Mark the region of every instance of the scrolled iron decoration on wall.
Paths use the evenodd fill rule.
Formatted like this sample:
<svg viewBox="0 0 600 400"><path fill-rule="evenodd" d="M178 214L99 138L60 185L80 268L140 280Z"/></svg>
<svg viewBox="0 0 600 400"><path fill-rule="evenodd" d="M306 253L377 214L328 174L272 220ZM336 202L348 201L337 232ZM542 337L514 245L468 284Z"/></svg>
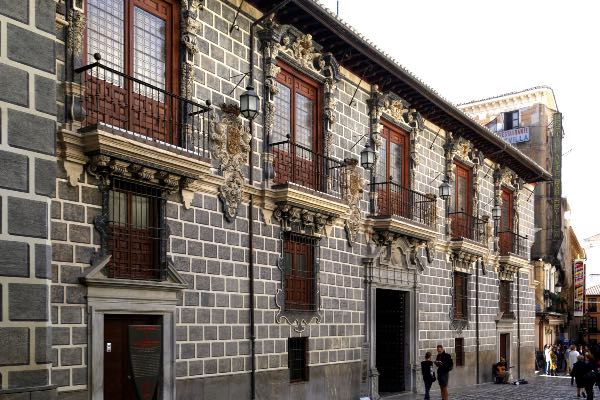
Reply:
<svg viewBox="0 0 600 400"><path fill-rule="evenodd" d="M222 104L221 106L222 116L219 121L214 121L214 129L210 131L211 152L214 159L219 161L220 165L219 169L223 174L225 181L219 188L219 198L223 205L224 214L227 221L231 222L236 218L242 198L245 181L242 171L243 166L247 163L250 146L251 136L249 130L243 123L238 105Z"/></svg>

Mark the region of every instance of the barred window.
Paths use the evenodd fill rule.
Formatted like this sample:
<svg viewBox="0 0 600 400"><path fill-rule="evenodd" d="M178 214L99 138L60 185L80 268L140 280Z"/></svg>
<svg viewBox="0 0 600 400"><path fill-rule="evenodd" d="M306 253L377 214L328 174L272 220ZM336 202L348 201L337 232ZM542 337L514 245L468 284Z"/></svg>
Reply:
<svg viewBox="0 0 600 400"><path fill-rule="evenodd" d="M506 314L511 311L511 285L510 281L500 280L499 292L500 296L499 297L499 301L500 311Z"/></svg>
<svg viewBox="0 0 600 400"><path fill-rule="evenodd" d="M456 366L463 366L465 365L464 361L465 357L464 344L464 338L455 338L455 358L456 358L455 362Z"/></svg>
<svg viewBox="0 0 600 400"><path fill-rule="evenodd" d="M454 297L453 301L454 309L454 318L460 320L468 320L468 274L463 273L459 272L454 272Z"/></svg>
<svg viewBox="0 0 600 400"><path fill-rule="evenodd" d="M315 261L317 245L317 239L313 237L290 232L287 232L284 237L284 241L283 245L284 249L285 275L285 308L288 310L313 310L316 308L315 299L315 287L316 283L315 270Z"/></svg>
<svg viewBox="0 0 600 400"><path fill-rule="evenodd" d="M164 202L160 189L142 185L122 180L115 180L113 186L108 195L108 238L107 243L108 253L112 255L109 265L108 275L113 278L159 280L163 278L165 259Z"/></svg>
<svg viewBox="0 0 600 400"><path fill-rule="evenodd" d="M594 333L598 331L597 322L597 317L590 317L588 320L588 329L590 333Z"/></svg>
<svg viewBox="0 0 600 400"><path fill-rule="evenodd" d="M290 382L297 382L308 381L309 378L308 373L308 338L304 337L300 337L296 338L288 338L288 365L290 372Z"/></svg>

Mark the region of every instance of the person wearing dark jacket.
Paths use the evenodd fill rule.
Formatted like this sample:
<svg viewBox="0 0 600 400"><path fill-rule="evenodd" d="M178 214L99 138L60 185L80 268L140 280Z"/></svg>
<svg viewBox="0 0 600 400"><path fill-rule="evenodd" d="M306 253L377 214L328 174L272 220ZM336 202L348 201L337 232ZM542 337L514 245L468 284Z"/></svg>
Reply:
<svg viewBox="0 0 600 400"><path fill-rule="evenodd" d="M425 356L425 360L421 362L422 375L425 388L425 393L424 400L430 400L430 396L429 394L431 387L433 383L436 379L435 373L433 369L433 363L431 360L431 352L426 352Z"/></svg>
<svg viewBox="0 0 600 400"><path fill-rule="evenodd" d="M444 348L441 344L437 346L437 353L435 364L438 368L438 375L437 379L440 386L442 399L444 400L448 400L448 389L449 373L453 367L453 361L451 355L445 352Z"/></svg>
<svg viewBox="0 0 600 400"><path fill-rule="evenodd" d="M593 392L593 388L595 381L594 364L585 360L585 357L580 355L577 362L572 366L571 376L575 378L575 380L577 387L577 396L585 397L589 400L593 400L594 397ZM585 389L585 393L581 394L581 389Z"/></svg>

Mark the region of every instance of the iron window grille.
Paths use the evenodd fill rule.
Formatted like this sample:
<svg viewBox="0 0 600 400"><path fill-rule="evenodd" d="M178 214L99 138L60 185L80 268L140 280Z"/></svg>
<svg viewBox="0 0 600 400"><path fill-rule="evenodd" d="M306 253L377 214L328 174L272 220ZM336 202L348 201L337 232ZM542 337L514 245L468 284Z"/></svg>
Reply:
<svg viewBox="0 0 600 400"><path fill-rule="evenodd" d="M114 179L111 188L104 194L103 209L103 214L107 216L105 248L107 253L112 256L108 266L108 277L112 278L146 280L164 280L166 276L166 245L167 235L165 223L165 211L166 201L160 188L143 185L126 180Z"/></svg>
<svg viewBox="0 0 600 400"><path fill-rule="evenodd" d="M463 366L466 364L464 363L465 357L464 342L464 338L455 338L455 358L456 358L455 362L456 366Z"/></svg>
<svg viewBox="0 0 600 400"><path fill-rule="evenodd" d="M453 300L454 312L454 319L459 320L468 320L468 274L460 272L454 272L454 296Z"/></svg>
<svg viewBox="0 0 600 400"><path fill-rule="evenodd" d="M316 271L318 251L318 238L293 232L285 232L283 236L284 289L285 291L285 309L289 311L315 311L317 306L316 300L317 286L317 275Z"/></svg>
<svg viewBox="0 0 600 400"><path fill-rule="evenodd" d="M499 287L499 295L500 311L508 315L511 311L511 285L510 281L501 280Z"/></svg>
<svg viewBox="0 0 600 400"><path fill-rule="evenodd" d="M290 373L290 382L303 382L309 380L308 367L308 338L304 337L288 338L288 365Z"/></svg>

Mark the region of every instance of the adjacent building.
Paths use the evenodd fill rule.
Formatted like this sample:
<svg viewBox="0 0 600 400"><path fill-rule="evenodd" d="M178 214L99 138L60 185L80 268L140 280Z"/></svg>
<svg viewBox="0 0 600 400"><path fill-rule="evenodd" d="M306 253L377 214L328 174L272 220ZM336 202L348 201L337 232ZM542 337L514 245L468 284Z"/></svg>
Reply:
<svg viewBox="0 0 600 400"><path fill-rule="evenodd" d="M600 312L597 307L600 303L600 285L595 285L585 289L585 304L586 314L584 319L586 323L582 332L586 343L594 344L598 344L600 337L600 332L598 329L598 321L600 317Z"/></svg>
<svg viewBox="0 0 600 400"><path fill-rule="evenodd" d="M0 392L5 398L116 399L233 399L353 399L421 389L419 360L440 343L455 357L452 386L491 381L491 365L504 356L521 377L532 373L535 342L535 279L530 248L534 234L534 186L552 179L546 169L459 110L315 1L130 0L28 0L1 4L0 98L1 116L0 173L0 284L2 299L0 326Z"/></svg>
<svg viewBox="0 0 600 400"><path fill-rule="evenodd" d="M537 286L536 298L536 349L541 350L544 345L566 340L578 340L579 321L574 319L575 298L574 275L574 260L584 258L584 252L565 215L569 212L569 207L566 199L562 197L561 182L562 158L562 139L564 134L562 120L552 88L545 86L541 86L463 104L458 107L494 132L498 137L515 146L553 174L553 180L536 185L534 191L526 195L535 202L534 232L530 257L535 266Z"/></svg>

